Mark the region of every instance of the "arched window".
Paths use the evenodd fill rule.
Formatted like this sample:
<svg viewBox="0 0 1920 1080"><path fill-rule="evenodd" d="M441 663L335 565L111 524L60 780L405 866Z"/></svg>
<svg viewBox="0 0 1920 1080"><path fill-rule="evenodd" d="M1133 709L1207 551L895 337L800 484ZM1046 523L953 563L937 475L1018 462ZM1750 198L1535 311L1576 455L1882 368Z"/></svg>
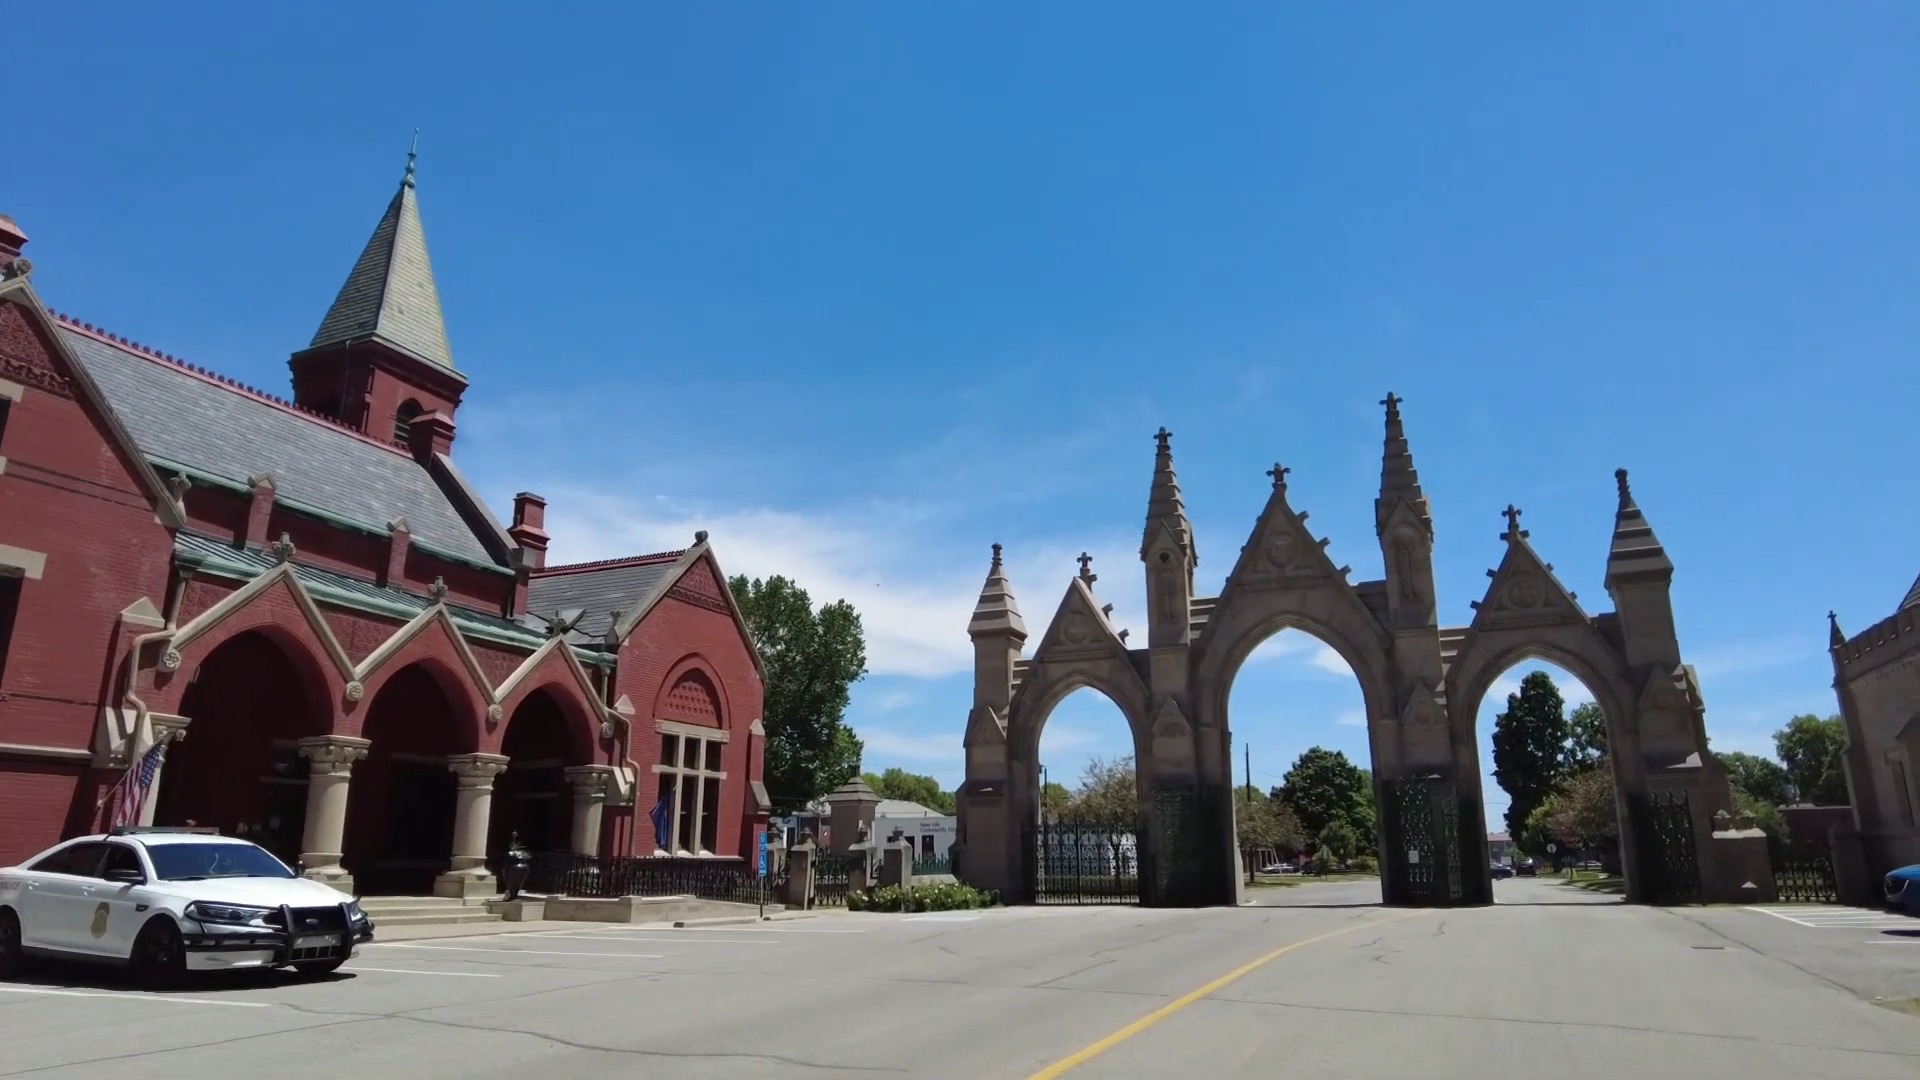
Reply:
<svg viewBox="0 0 1920 1080"><path fill-rule="evenodd" d="M410 446L410 434L412 422L426 411L416 400L409 399L400 406L395 416L393 441L403 447Z"/></svg>

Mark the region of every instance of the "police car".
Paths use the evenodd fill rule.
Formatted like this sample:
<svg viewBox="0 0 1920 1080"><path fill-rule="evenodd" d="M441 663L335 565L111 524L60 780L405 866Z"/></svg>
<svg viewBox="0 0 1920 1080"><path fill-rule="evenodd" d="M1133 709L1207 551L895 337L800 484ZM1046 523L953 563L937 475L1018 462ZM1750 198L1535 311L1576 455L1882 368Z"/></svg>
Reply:
<svg viewBox="0 0 1920 1080"><path fill-rule="evenodd" d="M44 956L129 966L155 984L175 981L183 972L290 967L304 975L322 975L336 970L373 936L373 924L355 901L324 884L301 878L267 851L250 842L222 836L212 829L119 828L108 834L83 837L58 844L17 867L0 869L0 978L10 977L27 957Z"/></svg>

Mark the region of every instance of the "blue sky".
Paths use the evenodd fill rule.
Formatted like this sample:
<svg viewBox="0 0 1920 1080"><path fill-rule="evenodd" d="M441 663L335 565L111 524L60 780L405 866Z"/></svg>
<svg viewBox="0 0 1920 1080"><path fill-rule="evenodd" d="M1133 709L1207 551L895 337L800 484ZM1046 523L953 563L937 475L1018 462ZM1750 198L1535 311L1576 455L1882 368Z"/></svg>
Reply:
<svg viewBox="0 0 1920 1080"><path fill-rule="evenodd" d="M1261 506L1274 459L1292 466L1291 492L1357 580L1380 574L1371 521L1384 391L1399 392L1436 526L1443 623L1464 624L1499 553L1500 507L1517 502L1536 546L1596 609L1619 465L1678 565L1673 595L1685 650L1702 675L1716 746L1757 750L1790 714L1831 709L1824 612L1856 630L1891 612L1917 570L1909 416L1920 355L1920 9L1901 3L1628 5L1548 15L1533 4L1355 13L1275 4L1210 5L1203 16L1140 4L577 5L535 20L522 7L336 4L279 11L215 2L166 9L73 0L9 7L9 82L34 102L9 114L5 206L29 233L41 291L55 307L276 392L392 192L412 129L421 128L421 202L456 359L473 383L459 417L458 460L501 509L520 488L546 494L560 560L681 546L706 527L729 570L796 575L818 599L849 598L867 618L872 671L851 711L874 768L897 764L956 783L970 679L965 620L997 540L1036 641L1085 548L1120 622L1142 632L1138 544L1156 426L1169 426L1199 543L1201 591L1216 590ZM1262 785L1315 742L1365 758L1358 685L1312 641L1275 637L1238 678L1231 708ZM1084 691L1054 714L1042 746L1055 779L1127 744L1117 709Z"/></svg>

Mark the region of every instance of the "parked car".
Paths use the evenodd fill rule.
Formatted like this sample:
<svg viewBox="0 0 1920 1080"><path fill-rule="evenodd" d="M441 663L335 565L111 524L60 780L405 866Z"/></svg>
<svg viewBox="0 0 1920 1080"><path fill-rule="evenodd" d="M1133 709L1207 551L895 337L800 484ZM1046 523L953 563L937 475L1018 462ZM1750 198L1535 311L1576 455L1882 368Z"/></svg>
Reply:
<svg viewBox="0 0 1920 1080"><path fill-rule="evenodd" d="M1515 872L1518 876L1537 877L1538 873L1537 865L1533 859L1529 858L1520 861L1514 868Z"/></svg>
<svg viewBox="0 0 1920 1080"><path fill-rule="evenodd" d="M1887 874L1884 881L1886 903L1888 907L1901 910L1908 914L1920 915L1920 863L1896 869Z"/></svg>
<svg viewBox="0 0 1920 1080"><path fill-rule="evenodd" d="M1513 867L1508 864L1492 864L1491 871L1491 875L1494 880L1500 880L1513 877L1515 872Z"/></svg>
<svg viewBox="0 0 1920 1080"><path fill-rule="evenodd" d="M132 967L149 984L172 984L188 971L289 968L313 977L335 971L373 936L373 923L355 901L324 884L302 878L260 846L206 829L122 828L57 844L17 867L0 869L0 978L10 977L28 957L43 956Z"/></svg>

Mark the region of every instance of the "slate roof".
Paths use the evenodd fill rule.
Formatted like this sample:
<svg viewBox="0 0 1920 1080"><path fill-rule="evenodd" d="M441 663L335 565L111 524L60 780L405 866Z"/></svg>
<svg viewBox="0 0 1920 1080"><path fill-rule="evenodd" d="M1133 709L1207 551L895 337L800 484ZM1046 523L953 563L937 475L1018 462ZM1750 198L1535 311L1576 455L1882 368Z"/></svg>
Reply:
<svg viewBox="0 0 1920 1080"><path fill-rule="evenodd" d="M598 638L604 636L620 615L630 611L665 579L684 552L674 551L604 562L552 567L537 571L528 583L527 612L547 619L563 611L580 609L586 613L575 629L576 641L579 637Z"/></svg>
<svg viewBox="0 0 1920 1080"><path fill-rule="evenodd" d="M309 348L318 348L373 337L448 370L455 371L420 217L414 183L414 155L410 153L405 176L342 288L320 324Z"/></svg>
<svg viewBox="0 0 1920 1080"><path fill-rule="evenodd" d="M57 332L95 382L144 455L159 467L185 468L246 488L253 475L272 473L279 498L383 533L395 518L405 517L417 543L483 565L499 565L431 474L412 458L322 419L302 413L257 393L115 343L63 323Z"/></svg>
<svg viewBox="0 0 1920 1080"><path fill-rule="evenodd" d="M319 600L409 620L430 606L430 599L398 588L382 586L295 561L294 576ZM174 536L175 557L200 564L211 573L223 572L250 580L278 565L270 551L235 546L229 541L181 531ZM464 633L480 638L535 650L547 640L544 632L499 616L449 603L448 612Z"/></svg>

